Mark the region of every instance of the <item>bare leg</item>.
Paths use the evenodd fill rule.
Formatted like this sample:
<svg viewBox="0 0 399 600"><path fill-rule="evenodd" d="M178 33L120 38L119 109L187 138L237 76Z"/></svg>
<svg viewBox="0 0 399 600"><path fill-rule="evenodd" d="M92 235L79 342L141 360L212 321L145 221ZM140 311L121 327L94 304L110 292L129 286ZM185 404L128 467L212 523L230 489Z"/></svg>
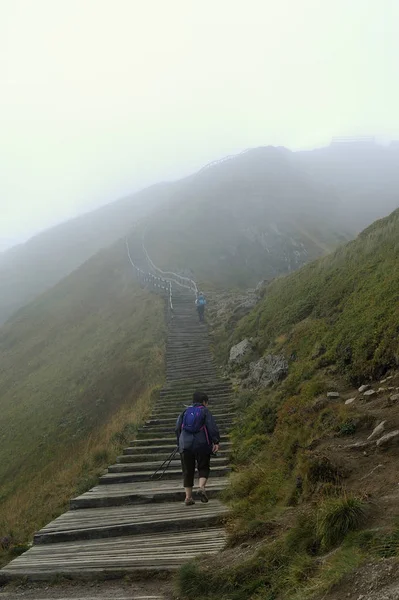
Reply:
<svg viewBox="0 0 399 600"><path fill-rule="evenodd" d="M190 487L185 487L186 499L187 500L192 498L192 489L194 488Z"/></svg>
<svg viewBox="0 0 399 600"><path fill-rule="evenodd" d="M207 481L207 478L203 477L199 478L199 487L203 489L205 489Z"/></svg>

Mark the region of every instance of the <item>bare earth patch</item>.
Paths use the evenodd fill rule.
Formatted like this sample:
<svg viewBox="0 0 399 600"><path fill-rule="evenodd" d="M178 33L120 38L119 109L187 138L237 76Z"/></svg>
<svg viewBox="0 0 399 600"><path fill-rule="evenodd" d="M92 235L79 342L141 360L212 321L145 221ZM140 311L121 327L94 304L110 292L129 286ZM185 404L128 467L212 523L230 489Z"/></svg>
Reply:
<svg viewBox="0 0 399 600"><path fill-rule="evenodd" d="M155 581L135 582L114 582L110 581L100 582L81 583L65 582L58 584L51 585L47 584L36 584L10 585L0 588L0 600L11 600L126 600L171 600L172 596L172 586L170 582L164 581Z"/></svg>

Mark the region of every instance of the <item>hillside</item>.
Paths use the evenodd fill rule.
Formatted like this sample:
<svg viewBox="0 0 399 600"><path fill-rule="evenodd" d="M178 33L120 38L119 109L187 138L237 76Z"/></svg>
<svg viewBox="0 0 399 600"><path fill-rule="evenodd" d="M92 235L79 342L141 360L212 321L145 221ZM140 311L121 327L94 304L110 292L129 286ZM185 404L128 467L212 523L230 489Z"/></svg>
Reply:
<svg viewBox="0 0 399 600"><path fill-rule="evenodd" d="M246 286L295 270L310 260L327 253L343 241L351 238L351 231L338 219L339 201L334 193L321 183L316 184L298 165L295 154L283 148L261 147L213 164L181 183L173 197L173 210L161 209L147 220L145 238L146 246L155 263L165 268L172 268L190 273L198 280L218 286Z"/></svg>
<svg viewBox="0 0 399 600"><path fill-rule="evenodd" d="M234 296L219 298L214 294L212 312L215 352L237 382L237 407L241 415L233 432L235 472L226 497L234 511L230 525L230 545L217 561L200 560L183 568L179 576L179 590L183 598L297 600L334 600L345 597L373 600L396 597L383 594L383 588L398 589L399 531L397 471L399 431L399 209L388 217L373 224L356 239L331 254L265 286L256 307L232 329L235 305ZM230 353L232 346L245 339L245 351Z"/></svg>
<svg viewBox="0 0 399 600"><path fill-rule="evenodd" d="M0 287L2 291L0 298L0 324L16 311L72 272L102 248L106 247L120 239L131 229L135 222L168 200L173 184L161 184L146 189L132 196L127 197L42 232L25 243L14 247L0 254Z"/></svg>
<svg viewBox="0 0 399 600"><path fill-rule="evenodd" d="M198 173L176 182L160 184L49 229L25 243L0 254L0 324L18 309L62 279L98 251L126 235L138 221L147 217L146 243L157 264L193 274L196 279L220 287L243 287L292 271L335 248L338 244L351 238L375 219L386 215L399 205L398 191L398 147L372 146L368 148L349 145L323 148L307 152L292 152L284 148L262 147L253 149L206 166Z"/></svg>
<svg viewBox="0 0 399 600"><path fill-rule="evenodd" d="M152 390L161 383L164 375L163 352L165 333L163 301L157 296L141 289L134 281L123 243L119 243L100 252L61 282L21 310L0 329L0 516L0 538L11 535L15 542L24 542L41 526L60 513L71 496L88 488L131 436L149 409Z"/></svg>

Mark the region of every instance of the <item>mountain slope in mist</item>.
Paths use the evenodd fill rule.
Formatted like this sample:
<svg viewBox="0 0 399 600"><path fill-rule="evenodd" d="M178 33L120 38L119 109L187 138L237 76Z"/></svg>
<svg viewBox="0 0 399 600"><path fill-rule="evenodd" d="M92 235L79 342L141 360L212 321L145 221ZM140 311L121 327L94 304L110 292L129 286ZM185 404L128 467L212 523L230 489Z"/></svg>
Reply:
<svg viewBox="0 0 399 600"><path fill-rule="evenodd" d="M140 218L147 217L146 244L156 263L164 267L183 271L200 280L219 285L245 286L292 271L349 239L374 220L387 215L399 205L399 147L363 146L349 144L328 147L308 152L292 152L283 148L261 147L215 163L180 181L153 186L133 196L116 202L48 230L24 244L0 254L0 324L21 307L66 276L99 250L124 236Z"/></svg>
<svg viewBox="0 0 399 600"><path fill-rule="evenodd" d="M154 386L162 382L164 371L163 350L165 337L164 304L161 298L140 288L134 280L123 243L117 243L88 260L84 265L25 307L0 328L0 537L12 534L14 541L21 542L63 510L70 497L94 485L97 476L116 456L134 433L138 423L150 406L149 397Z"/></svg>
<svg viewBox="0 0 399 600"><path fill-rule="evenodd" d="M352 237L352 231L338 218L340 207L336 193L321 183L315 183L298 164L295 154L283 148L263 147L251 150L206 168L186 180L175 193L173 211L162 209L147 219L145 241L147 248L155 263L161 266L182 270L188 267L194 278L221 286L250 286L264 278L270 278L295 270L307 262L330 251L340 243Z"/></svg>
<svg viewBox="0 0 399 600"><path fill-rule="evenodd" d="M146 189L132 196L125 198L73 219L47 230L31 239L24 244L16 246L0 254L0 324L18 309L32 300L73 271L102 248L107 246L124 236L136 221L168 199L173 184L160 184Z"/></svg>

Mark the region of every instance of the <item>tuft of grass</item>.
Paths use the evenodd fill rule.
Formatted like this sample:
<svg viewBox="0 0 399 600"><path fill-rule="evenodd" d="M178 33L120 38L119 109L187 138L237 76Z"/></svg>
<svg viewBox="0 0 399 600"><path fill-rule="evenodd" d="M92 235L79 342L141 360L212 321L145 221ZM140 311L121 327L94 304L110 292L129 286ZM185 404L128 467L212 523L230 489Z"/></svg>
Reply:
<svg viewBox="0 0 399 600"><path fill-rule="evenodd" d="M317 529L323 548L328 549L338 544L345 538L348 533L357 529L364 523L367 516L367 504L360 498L350 496L346 496L342 498L331 498L325 501L319 511L318 516Z"/></svg>
<svg viewBox="0 0 399 600"><path fill-rule="evenodd" d="M373 530L365 530L358 533L354 539L354 542L362 549L379 558L386 558L399 557L399 521L396 521L393 528L389 531Z"/></svg>
<svg viewBox="0 0 399 600"><path fill-rule="evenodd" d="M339 427L338 434L342 436L348 436L352 435L357 432L356 431L357 427L356 428L356 424L353 420L350 420L346 421Z"/></svg>

